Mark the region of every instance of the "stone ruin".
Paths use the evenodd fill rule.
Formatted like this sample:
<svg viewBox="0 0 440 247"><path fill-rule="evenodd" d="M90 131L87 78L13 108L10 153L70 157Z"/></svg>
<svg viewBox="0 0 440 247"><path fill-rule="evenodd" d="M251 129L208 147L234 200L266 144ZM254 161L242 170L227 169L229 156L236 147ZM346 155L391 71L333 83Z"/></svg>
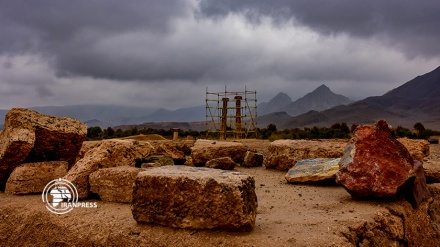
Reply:
<svg viewBox="0 0 440 247"><path fill-rule="evenodd" d="M185 211L197 210L203 204L209 205L205 214L198 218L190 214L186 217L179 213L180 218L170 221L168 226L199 229L220 229L238 231L250 231L255 223L257 203L254 180L250 175L227 170L233 170L237 162L242 164L248 149L242 144L205 141L198 141L190 147L180 145L175 142L166 142L155 146L150 144L131 140L108 140L82 145L87 132L87 125L70 118L60 118L43 115L31 110L14 108L7 114L4 129L0 134L0 189L9 194L28 194L41 193L48 182L58 178L63 178L73 183L77 189L79 199L85 199L96 193L104 202L133 203L133 217L140 222L149 222L144 214L149 212L147 205L138 198L149 190L152 195L163 195L167 193L157 193L160 188L167 188L181 177L187 186L178 186L166 192L178 195L179 190L182 198L192 191L200 191L192 197ZM147 173L153 173L160 170L163 176L160 180L164 184L149 184ZM248 158L249 167L258 162L261 167L262 159ZM174 166L174 163L182 165L185 161L192 166L204 166L218 169L200 167ZM157 168L141 168L137 165L146 167L150 164ZM152 220L153 223L168 225L163 222ZM166 206L168 196L161 201ZM180 177L175 179L176 170ZM133 184L143 185L137 186L133 189ZM206 220L209 214L211 221Z"/></svg>
<svg viewBox="0 0 440 247"><path fill-rule="evenodd" d="M230 142L206 140L191 141L188 145L170 141L159 143L148 143L129 140L107 140L91 143L83 143L88 127L79 121L68 118L56 118L25 109L13 109L7 114L4 129L0 134L0 189L10 194L24 194L41 193L45 184L53 179L62 177L72 182L77 187L81 200L97 194L103 202L130 203L133 217L138 223L151 223L180 228L199 229L218 229L234 231L251 231L255 224L258 201L255 192L255 181L250 175L232 170L237 164L246 167L262 167L287 171L286 180L291 183L313 183L325 181L339 182L354 198L392 199L405 198L416 208L422 203L430 199L430 193L426 186L425 172L432 175L420 165L424 157L429 154L429 142L404 139L400 142L393 137L387 123L382 121L370 126L359 126L351 141L289 140L274 141L269 146L267 154L263 155L239 142ZM152 168L144 164L155 164Z"/></svg>

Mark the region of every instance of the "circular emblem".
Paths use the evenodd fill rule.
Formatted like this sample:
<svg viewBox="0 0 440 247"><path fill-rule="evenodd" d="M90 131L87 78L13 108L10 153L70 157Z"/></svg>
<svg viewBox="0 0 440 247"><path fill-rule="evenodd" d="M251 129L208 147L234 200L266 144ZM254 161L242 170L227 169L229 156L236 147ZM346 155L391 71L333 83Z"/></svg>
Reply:
<svg viewBox="0 0 440 247"><path fill-rule="evenodd" d="M43 191L42 195L42 199L45 204L46 202L46 208L50 211L56 214L64 214L70 212L74 207L70 206L78 202L78 193L76 187L69 181L61 178L50 181L46 186Z"/></svg>

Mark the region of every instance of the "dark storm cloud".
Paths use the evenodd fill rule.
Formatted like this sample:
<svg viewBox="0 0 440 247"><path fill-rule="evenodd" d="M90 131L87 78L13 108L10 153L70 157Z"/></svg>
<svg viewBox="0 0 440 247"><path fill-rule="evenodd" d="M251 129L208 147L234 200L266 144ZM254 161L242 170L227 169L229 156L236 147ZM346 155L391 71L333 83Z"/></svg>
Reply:
<svg viewBox="0 0 440 247"><path fill-rule="evenodd" d="M149 61L132 59L127 63L124 56L120 56L121 51L134 49L123 43L102 47L106 40L129 33L143 32L153 36L160 36L172 29L171 20L185 16L189 10L188 1L174 0L124 1L114 0L110 1L90 0L60 1L56 0L34 1L18 0L16 1L0 1L0 26L2 33L0 40L0 54L10 55L30 53L39 54L51 59L58 74L63 76L74 75L121 79L134 79L124 77L129 74L138 79L145 79L140 71L140 63L145 64ZM154 44L144 44L145 50L155 50ZM121 74L128 65L133 68Z"/></svg>
<svg viewBox="0 0 440 247"><path fill-rule="evenodd" d="M259 100L268 100L282 90L295 99L302 96L324 83L336 92L359 98L383 93L418 75L438 67L440 50L437 26L439 9L434 2L416 1L377 1L319 0L315 1L249 0L79 0L70 1L50 0L27 1L23 0L0 0L0 108L7 106L59 105L93 103L131 104L176 107L199 105L203 100L206 85L212 91L221 91L226 84L229 90L243 90L244 85L261 92Z"/></svg>
<svg viewBox="0 0 440 247"><path fill-rule="evenodd" d="M230 13L244 13L249 20L258 22L261 16L268 16L280 23L293 20L298 23L309 27L325 35L344 34L362 38L379 37L389 45L394 46L412 57L420 54L428 58L440 55L440 29L438 25L440 21L440 3L435 0L423 0L419 1L407 0L377 0L365 1L337 0L333 1L325 0L317 0L313 1L305 0L274 0L270 1L262 0L225 0L221 1L213 0L201 0L200 7L201 15L220 18Z"/></svg>

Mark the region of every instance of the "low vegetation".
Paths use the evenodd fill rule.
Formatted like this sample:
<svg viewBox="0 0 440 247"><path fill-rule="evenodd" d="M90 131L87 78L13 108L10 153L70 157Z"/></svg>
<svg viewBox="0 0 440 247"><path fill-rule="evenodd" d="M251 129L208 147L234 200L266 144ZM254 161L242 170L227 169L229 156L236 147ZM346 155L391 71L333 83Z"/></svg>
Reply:
<svg viewBox="0 0 440 247"><path fill-rule="evenodd" d="M270 124L265 128L259 129L248 138L254 138L270 140L287 139L347 139L351 137L351 133L356 129L358 125L354 124L349 127L346 123L336 123L329 127L326 127L298 128L278 130L275 124ZM119 129L115 130L110 127L102 129L98 126L88 128L87 136L88 140L96 140L116 138L120 138L137 135L147 135L156 134L171 139L173 135L173 129L163 130L165 129L153 129L151 128L138 130L135 126L125 130ZM394 130L397 137L406 137L412 139L428 139L432 136L436 135L440 135L440 132L425 128L422 123L416 123L412 130L398 125ZM192 136L196 138L206 138L206 131L180 130L179 133L180 136ZM219 138L214 134L209 137L211 138Z"/></svg>

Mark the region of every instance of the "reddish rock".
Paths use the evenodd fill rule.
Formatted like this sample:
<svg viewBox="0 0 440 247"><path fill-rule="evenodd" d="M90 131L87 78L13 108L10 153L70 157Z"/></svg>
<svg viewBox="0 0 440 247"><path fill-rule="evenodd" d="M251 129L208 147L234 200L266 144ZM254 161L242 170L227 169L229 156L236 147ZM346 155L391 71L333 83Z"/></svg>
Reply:
<svg viewBox="0 0 440 247"><path fill-rule="evenodd" d="M179 228L198 229L221 229L233 231L250 231L254 228L257 211L257 198L255 192L255 181L249 174L202 167L174 166L164 166L156 168L151 168L138 174L133 189L132 213L135 220L140 223L152 223Z"/></svg>
<svg viewBox="0 0 440 247"><path fill-rule="evenodd" d="M264 158L263 154L257 153L253 151L247 151L242 165L244 167L259 167L263 165Z"/></svg>
<svg viewBox="0 0 440 247"><path fill-rule="evenodd" d="M424 200L430 197L423 170L420 162L414 161L410 154L403 144L398 141L394 136L391 128L386 121L381 120L373 125L365 125L357 128L350 143L346 148L343 156L340 162L340 170L337 174L337 182L341 184L354 198L398 198L404 196L415 208Z"/></svg>
<svg viewBox="0 0 440 247"><path fill-rule="evenodd" d="M9 194L18 194L22 195L26 194L39 193L43 192L44 188L51 181L62 177L67 174L68 168L68 163L64 161L49 161L51 162L46 162L26 163L22 164L13 170L6 184L5 192Z"/></svg>
<svg viewBox="0 0 440 247"><path fill-rule="evenodd" d="M236 163L229 157L221 157L223 158L219 158L213 159L208 161L205 166L209 168L213 168L227 170L233 170L235 167Z"/></svg>

